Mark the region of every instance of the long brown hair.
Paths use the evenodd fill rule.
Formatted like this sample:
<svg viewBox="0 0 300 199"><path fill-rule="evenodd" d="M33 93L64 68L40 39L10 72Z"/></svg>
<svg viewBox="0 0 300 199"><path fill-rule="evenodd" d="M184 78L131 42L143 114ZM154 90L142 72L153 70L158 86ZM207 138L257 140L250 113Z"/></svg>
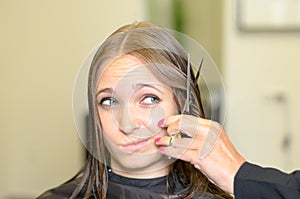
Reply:
<svg viewBox="0 0 300 199"><path fill-rule="evenodd" d="M89 114L92 127L88 133L89 143L87 147L89 152L87 162L75 177L81 175L81 179L80 183L73 193L71 198L75 198L84 187L85 191L85 197L87 198L92 195L97 196L96 198L105 199L108 185L108 173L107 168L108 158L104 143L100 120L97 109L96 92L99 77L107 63L122 55L129 54L134 56L144 62L150 71L164 84L171 88L175 96L179 112L181 112L186 99L186 85L188 62L187 54L183 48L175 38L165 29L148 22L140 22L123 26L109 36L98 49L93 59L89 73L88 88ZM203 192L207 192L227 198L233 198L213 184L197 169L191 163L177 160L169 166L169 173L176 171L181 182L189 184L189 191L184 198L189 198L199 191ZM204 114L199 89L192 70L191 71L191 95L192 101L190 110L190 114L195 116L204 118ZM166 184L171 184L167 180Z"/></svg>

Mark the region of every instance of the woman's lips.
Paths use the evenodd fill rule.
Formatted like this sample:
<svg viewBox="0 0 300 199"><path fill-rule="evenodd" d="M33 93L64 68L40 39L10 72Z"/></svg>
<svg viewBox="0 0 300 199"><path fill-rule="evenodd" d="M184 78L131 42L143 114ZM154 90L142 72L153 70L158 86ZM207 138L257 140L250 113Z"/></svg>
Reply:
<svg viewBox="0 0 300 199"><path fill-rule="evenodd" d="M133 152L138 151L144 148L150 141L150 139L145 139L147 140L142 140L127 144L121 146L122 149L128 151Z"/></svg>

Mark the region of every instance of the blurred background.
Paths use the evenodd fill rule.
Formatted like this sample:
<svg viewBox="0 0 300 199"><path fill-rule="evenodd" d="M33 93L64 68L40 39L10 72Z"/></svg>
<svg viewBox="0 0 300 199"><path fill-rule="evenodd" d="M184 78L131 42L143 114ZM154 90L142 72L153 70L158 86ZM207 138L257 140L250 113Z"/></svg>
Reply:
<svg viewBox="0 0 300 199"><path fill-rule="evenodd" d="M77 134L72 115L72 91L77 72L83 61L95 47L117 28L125 24L140 20L146 20L184 33L198 41L210 54L221 72L226 92L223 101L225 105L221 108L225 121L225 129L237 148L249 161L267 166L274 166L286 171L300 168L300 160L298 152L300 151L300 91L300 75L300 35L298 23L300 24L300 3L296 0L274 0L271 9L269 3L259 7L257 1L237 0L163 0L132 0L122 1L112 0L108 1L100 0L70 0L66 1L52 0L0 0L0 19L1 23L0 40L0 89L1 93L0 104L0 199L34 198L45 190L58 185L70 178L77 172L84 162L85 152ZM286 9L296 7L291 16ZM261 17L256 18L258 11Z"/></svg>

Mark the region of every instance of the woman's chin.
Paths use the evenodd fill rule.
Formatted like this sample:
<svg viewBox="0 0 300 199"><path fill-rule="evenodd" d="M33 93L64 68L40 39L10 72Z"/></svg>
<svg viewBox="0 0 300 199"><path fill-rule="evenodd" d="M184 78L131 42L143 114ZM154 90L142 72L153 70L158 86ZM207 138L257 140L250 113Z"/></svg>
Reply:
<svg viewBox="0 0 300 199"><path fill-rule="evenodd" d="M161 154L157 154L158 157L153 157L153 153L151 158L149 155L141 154L140 155L136 154L133 154L129 157L123 157L117 161L112 160L111 163L111 167L115 173L117 173L121 175L129 177L136 176L147 177L152 176L157 177L167 175L168 171L167 170L168 167L172 161L172 160L167 157L166 156Z"/></svg>

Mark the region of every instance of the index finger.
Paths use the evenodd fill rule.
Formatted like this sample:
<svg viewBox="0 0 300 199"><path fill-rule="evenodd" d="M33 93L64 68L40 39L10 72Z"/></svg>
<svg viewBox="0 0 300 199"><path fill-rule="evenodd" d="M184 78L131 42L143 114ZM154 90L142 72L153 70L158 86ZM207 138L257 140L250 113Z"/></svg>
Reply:
<svg viewBox="0 0 300 199"><path fill-rule="evenodd" d="M172 115L174 116L169 116L160 121L159 122L159 126L162 127L166 127L169 134L172 135L172 132L181 132L191 137L195 137L200 135L198 134L204 134L203 136L207 135L205 134L207 133L203 133L207 131L211 124L211 121L194 116L190 115ZM202 133L198 133L199 131L201 132L202 130Z"/></svg>

